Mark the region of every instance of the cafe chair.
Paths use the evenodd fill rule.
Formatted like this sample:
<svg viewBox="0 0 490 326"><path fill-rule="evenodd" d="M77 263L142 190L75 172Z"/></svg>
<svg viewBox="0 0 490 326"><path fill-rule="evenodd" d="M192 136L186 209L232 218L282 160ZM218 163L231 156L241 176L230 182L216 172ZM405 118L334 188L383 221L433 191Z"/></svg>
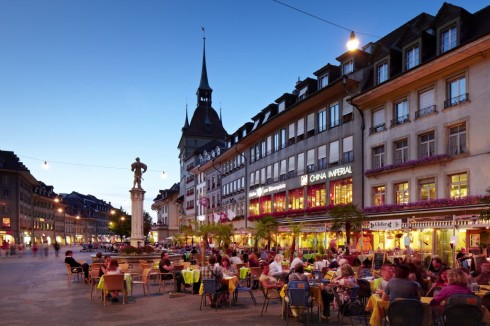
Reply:
<svg viewBox="0 0 490 326"><path fill-rule="evenodd" d="M83 277L83 270L81 266L79 267L72 267L68 264L65 264L67 271L67 282L70 287L70 282L73 277L76 277L78 283L79 281L80 283L80 275L81 273Z"/></svg>
<svg viewBox="0 0 490 326"><path fill-rule="evenodd" d="M317 283L322 282L320 281L324 278L323 277L321 270L312 270L312 274L313 278Z"/></svg>
<svg viewBox="0 0 490 326"><path fill-rule="evenodd" d="M121 263L120 262L119 267L121 271L121 273L128 273L129 268L129 264L127 263Z"/></svg>
<svg viewBox="0 0 490 326"><path fill-rule="evenodd" d="M241 292L248 292L255 306L257 305L253 292L252 288L251 286L247 286L247 283L250 283L248 279L243 279L245 280L240 280L237 286L236 287L234 295L234 301L236 302L238 299L238 293Z"/></svg>
<svg viewBox="0 0 490 326"><path fill-rule="evenodd" d="M308 282L304 281L289 281L287 289L287 298L285 300L289 309L296 309L299 314L306 311L307 317L307 322L309 324L310 314L313 314L313 301L311 295L309 291L309 286ZM286 319L287 325L289 320L289 312L286 315Z"/></svg>
<svg viewBox="0 0 490 326"><path fill-rule="evenodd" d="M103 264L104 263L92 263L89 267L89 271L96 270L98 272L100 268Z"/></svg>
<svg viewBox="0 0 490 326"><path fill-rule="evenodd" d="M359 287L358 298L361 304L365 306L367 303L372 293L371 292L371 287L370 282L364 279L359 279L358 278L357 283Z"/></svg>
<svg viewBox="0 0 490 326"><path fill-rule="evenodd" d="M149 268L145 268L142 273L141 276L141 280L132 280L131 295L132 297L133 293L132 294L134 285L139 284L141 284L143 288L144 295L146 296L146 291L147 289L149 294L150 292L149 286L150 278L150 273L151 269Z"/></svg>
<svg viewBox="0 0 490 326"><path fill-rule="evenodd" d="M424 313L424 309L423 305L419 300L411 299L399 299L392 302L389 307L387 316L385 319L385 325L398 326L418 326L422 325Z"/></svg>
<svg viewBox="0 0 490 326"><path fill-rule="evenodd" d="M449 326L458 326L462 325L469 326L477 326L482 324L482 315L481 308L474 305L462 304L457 304L445 308L443 317L444 319L444 325Z"/></svg>
<svg viewBox="0 0 490 326"><path fill-rule="evenodd" d="M471 305L475 306L479 308L482 304L482 300L479 296L471 294L453 294L446 299L445 307L446 309L454 305Z"/></svg>
<svg viewBox="0 0 490 326"><path fill-rule="evenodd" d="M487 292L482 298L482 305L485 306L490 312L490 292Z"/></svg>
<svg viewBox="0 0 490 326"><path fill-rule="evenodd" d="M209 296L211 299L211 301L214 305L216 311L217 311L218 303L217 305L218 298L222 291L220 291L216 290L216 280L214 279L204 279L202 280L203 286L203 291L201 299L200 308L200 310L202 310L202 306L204 301L204 306L206 306L206 298Z"/></svg>
<svg viewBox="0 0 490 326"><path fill-rule="evenodd" d="M170 285L175 291L176 286L176 282L174 273L161 273L160 276L160 282L159 289L159 293L164 292L166 287L167 283L170 283Z"/></svg>
<svg viewBox="0 0 490 326"><path fill-rule="evenodd" d="M277 300L281 301L281 297L278 290L274 288L275 289L270 289L264 288L262 283L263 282L259 281L260 287L262 291L264 296L264 300L261 312L261 317L264 315L264 309L267 314L267 310L270 300Z"/></svg>
<svg viewBox="0 0 490 326"><path fill-rule="evenodd" d="M352 323L352 317L356 317L363 318L366 324L366 317L368 315L364 308L365 306L360 303L358 299L359 286L357 285L349 289L349 297L342 301L340 294L342 292L333 291L334 299L336 304L338 308L338 317L340 325L341 326L343 322L343 317L348 317Z"/></svg>
<svg viewBox="0 0 490 326"><path fill-rule="evenodd" d="M262 268L260 267L251 267L250 269L250 273L251 285L252 289L258 289L259 287L259 279L262 272Z"/></svg>
<svg viewBox="0 0 490 326"><path fill-rule="evenodd" d="M123 295L123 304L125 304L126 300L126 287L124 278L124 274L115 274L111 275L104 275L103 297L104 307L106 304L107 300L107 296L106 294L111 292L112 291L122 291Z"/></svg>
<svg viewBox="0 0 490 326"><path fill-rule="evenodd" d="M90 298L91 302L93 298L93 294L94 288L96 292L97 291L97 287L100 280L99 274L99 270L97 269L93 269L89 271L89 275L90 293Z"/></svg>
<svg viewBox="0 0 490 326"><path fill-rule="evenodd" d="M238 263L240 264L236 264L236 268L238 272L240 269L240 268L245 267L246 267L246 264L244 263Z"/></svg>

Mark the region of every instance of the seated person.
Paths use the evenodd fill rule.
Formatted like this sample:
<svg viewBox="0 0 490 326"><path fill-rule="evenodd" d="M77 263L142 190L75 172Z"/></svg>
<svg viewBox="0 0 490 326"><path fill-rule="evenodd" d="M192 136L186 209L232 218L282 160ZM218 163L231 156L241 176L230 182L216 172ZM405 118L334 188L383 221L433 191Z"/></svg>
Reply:
<svg viewBox="0 0 490 326"><path fill-rule="evenodd" d="M265 264L262 267L262 273L259 278L260 283L261 282L263 289L268 289L273 290L273 289L277 290L281 289L284 285L284 282L278 280L270 275L269 270L269 265Z"/></svg>
<svg viewBox="0 0 490 326"><path fill-rule="evenodd" d="M471 259L471 254L469 254L466 252L466 248L463 247L458 253L457 252L456 258L459 262L461 267L467 268L469 269L468 259Z"/></svg>
<svg viewBox="0 0 490 326"><path fill-rule="evenodd" d="M161 259L159 263L159 267L160 273L162 273L162 279L170 279L173 277L170 275L163 275L163 274L168 273L173 273L176 281L176 284L177 292L182 292L181 287L183 281L183 277L181 272L179 271L173 272L174 267L170 261L168 253L165 249L161 255Z"/></svg>
<svg viewBox="0 0 490 326"><path fill-rule="evenodd" d="M105 256L104 262L102 266L100 267L99 272L99 277L107 273L107 270L111 262L111 257L109 256Z"/></svg>
<svg viewBox="0 0 490 326"><path fill-rule="evenodd" d="M282 266L283 258L284 258L282 254L276 254L276 255L273 262L269 265L269 275L276 278L276 279L280 279L286 281L287 283L288 272L283 270Z"/></svg>
<svg viewBox="0 0 490 326"><path fill-rule="evenodd" d="M93 259L93 263L103 263L104 261L103 257L102 252L97 252L95 258Z"/></svg>
<svg viewBox="0 0 490 326"><path fill-rule="evenodd" d="M308 282L308 278L307 275L304 274L304 266L301 262L301 264L297 264L295 268L295 271L289 275L289 281L303 281Z"/></svg>
<svg viewBox="0 0 490 326"><path fill-rule="evenodd" d="M443 267L441 273L437 275L436 279L432 286L427 292L427 296L429 297L435 295L434 291L439 291L436 289L444 287L448 285L447 272L451 269L447 267Z"/></svg>
<svg viewBox="0 0 490 326"><path fill-rule="evenodd" d="M395 267L395 277L389 280L388 284L381 298L386 301L392 301L400 298L411 299L415 299L420 300L420 296L421 290L419 284L416 282L408 279L410 273L410 269L408 265L402 264Z"/></svg>
<svg viewBox="0 0 490 326"><path fill-rule="evenodd" d="M215 297L211 297L211 304L212 306L220 303L220 301L227 301L227 283L223 279L222 267L216 265L217 261L217 256L211 255L208 260L208 265L200 267L201 280L208 279L215 279L216 292L221 292L226 296L224 297L220 296L219 298Z"/></svg>
<svg viewBox="0 0 490 326"><path fill-rule="evenodd" d="M327 267L327 261L323 259L322 255L316 255L316 259L314 263L314 269L319 270L321 271L326 265Z"/></svg>
<svg viewBox="0 0 490 326"><path fill-rule="evenodd" d="M438 294L434 296L430 303L430 306L439 305L451 295L456 294L472 294L472 291L468 287L468 276L462 269L458 268L459 269L450 269L446 271L447 277L448 285L443 288Z"/></svg>
<svg viewBox="0 0 490 326"><path fill-rule="evenodd" d="M481 285L486 285L490 284L490 263L486 262L481 264L479 271L477 275L471 278L471 282L473 283L477 283Z"/></svg>
<svg viewBox="0 0 490 326"><path fill-rule="evenodd" d="M231 264L241 264L242 262L242 261L238 255L236 250L233 250L231 256L230 260Z"/></svg>
<svg viewBox="0 0 490 326"><path fill-rule="evenodd" d="M294 271L297 264L303 263L303 253L301 252L299 252L297 256L297 257L294 258L290 265L290 272L292 272Z"/></svg>
<svg viewBox="0 0 490 326"><path fill-rule="evenodd" d="M260 267L259 259L258 258L257 254L253 253L251 253L248 257L249 268L250 267Z"/></svg>
<svg viewBox="0 0 490 326"><path fill-rule="evenodd" d="M382 265L381 270L381 277L376 279L372 282L371 287L372 291L376 293L381 296L382 296L387 286L389 281L393 278L394 274L394 266L390 263L386 263Z"/></svg>
<svg viewBox="0 0 490 326"><path fill-rule="evenodd" d="M229 277L236 276L237 274L237 272L236 268L232 265L228 256L224 256L222 259L222 264L221 268L223 276L227 276Z"/></svg>
<svg viewBox="0 0 490 326"><path fill-rule="evenodd" d="M328 320L330 317L330 303L334 301L334 296L333 291L341 292L337 288L343 289L342 294L343 298L351 296L350 295L349 287L350 289L358 283L354 276L355 274L352 268L349 264L343 264L339 269L341 273L341 276L334 279L329 284L325 286L322 284L321 288L322 288L321 294L323 303L323 312L320 318Z"/></svg>
<svg viewBox="0 0 490 326"><path fill-rule="evenodd" d="M73 270L79 268L83 269L84 275L85 283L89 283L89 265L86 263L81 264L75 260L72 256L73 256L73 251L69 250L65 252L65 264L69 264L72 269Z"/></svg>
<svg viewBox="0 0 490 326"><path fill-rule="evenodd" d="M372 276L371 271L371 261L367 259L365 259L360 267L357 272L357 278L364 278Z"/></svg>
<svg viewBox="0 0 490 326"><path fill-rule="evenodd" d="M429 266L428 276L432 278L432 279L434 282L437 276L442 270L445 265L442 261L440 257L434 257L432 260L430 268Z"/></svg>

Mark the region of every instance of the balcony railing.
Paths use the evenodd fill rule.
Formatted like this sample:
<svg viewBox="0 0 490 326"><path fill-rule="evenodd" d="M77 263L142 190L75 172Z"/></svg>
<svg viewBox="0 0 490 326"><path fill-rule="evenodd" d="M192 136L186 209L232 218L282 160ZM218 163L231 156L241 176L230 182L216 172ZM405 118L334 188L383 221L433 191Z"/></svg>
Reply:
<svg viewBox="0 0 490 326"><path fill-rule="evenodd" d="M404 116L397 117L391 120L391 127L393 127L407 123L410 121L409 118L408 114L406 115L402 115Z"/></svg>
<svg viewBox="0 0 490 326"><path fill-rule="evenodd" d="M437 113L436 106L434 105L433 105L417 110L415 113L415 119L419 119Z"/></svg>
<svg viewBox="0 0 490 326"><path fill-rule="evenodd" d="M372 134L380 132L386 130L386 124L384 123L381 124L376 126L370 127L369 132L370 130L370 134Z"/></svg>
<svg viewBox="0 0 490 326"><path fill-rule="evenodd" d="M465 102L469 101L469 94L467 93L465 93L458 96L447 99L444 103L444 107L446 108L458 105Z"/></svg>

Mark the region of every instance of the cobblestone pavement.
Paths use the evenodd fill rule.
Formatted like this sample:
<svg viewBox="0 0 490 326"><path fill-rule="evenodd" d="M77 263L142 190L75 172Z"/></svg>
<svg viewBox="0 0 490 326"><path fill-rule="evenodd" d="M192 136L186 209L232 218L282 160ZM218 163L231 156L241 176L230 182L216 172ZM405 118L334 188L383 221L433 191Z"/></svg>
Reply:
<svg viewBox="0 0 490 326"><path fill-rule="evenodd" d="M66 269L64 262L64 252L68 249L74 250L74 259L90 261L90 253L79 252L79 247L63 247L57 259L51 249L50 256L39 255L34 258L28 248L24 257L0 257L0 325L93 325L219 325L223 324L252 325L282 325L286 322L280 318L281 305L272 301L266 314L260 318L263 296L260 291L256 291L257 306L253 305L250 296L246 293L241 293L237 303L230 307L220 308L216 311L208 306L199 311L201 296L186 293L172 298L168 293L158 294L158 285L150 285L150 295L144 296L142 286L135 286L127 304L111 303L104 307L98 294L90 302L90 285L73 282L68 287ZM338 321L335 315L329 322L321 321L322 325L337 325ZM300 325L303 323L290 318L290 325ZM315 315L310 324L318 324ZM358 320L353 323L361 325Z"/></svg>

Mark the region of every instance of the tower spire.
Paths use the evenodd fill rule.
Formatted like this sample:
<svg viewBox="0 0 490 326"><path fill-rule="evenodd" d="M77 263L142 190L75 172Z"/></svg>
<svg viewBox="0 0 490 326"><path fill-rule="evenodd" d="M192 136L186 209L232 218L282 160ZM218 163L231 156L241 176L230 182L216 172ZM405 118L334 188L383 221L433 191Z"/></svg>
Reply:
<svg viewBox="0 0 490 326"><path fill-rule="evenodd" d="M207 73L206 62L206 56L205 49L206 42L205 31L204 27L201 27L203 32L203 52L202 69L200 82L199 87L197 92L198 100L198 104L199 106L203 105L207 107L211 107L211 96L212 90L209 85Z"/></svg>
<svg viewBox="0 0 490 326"><path fill-rule="evenodd" d="M188 109L187 98L186 101L186 110L185 123L184 128L188 128L189 127L188 116Z"/></svg>

